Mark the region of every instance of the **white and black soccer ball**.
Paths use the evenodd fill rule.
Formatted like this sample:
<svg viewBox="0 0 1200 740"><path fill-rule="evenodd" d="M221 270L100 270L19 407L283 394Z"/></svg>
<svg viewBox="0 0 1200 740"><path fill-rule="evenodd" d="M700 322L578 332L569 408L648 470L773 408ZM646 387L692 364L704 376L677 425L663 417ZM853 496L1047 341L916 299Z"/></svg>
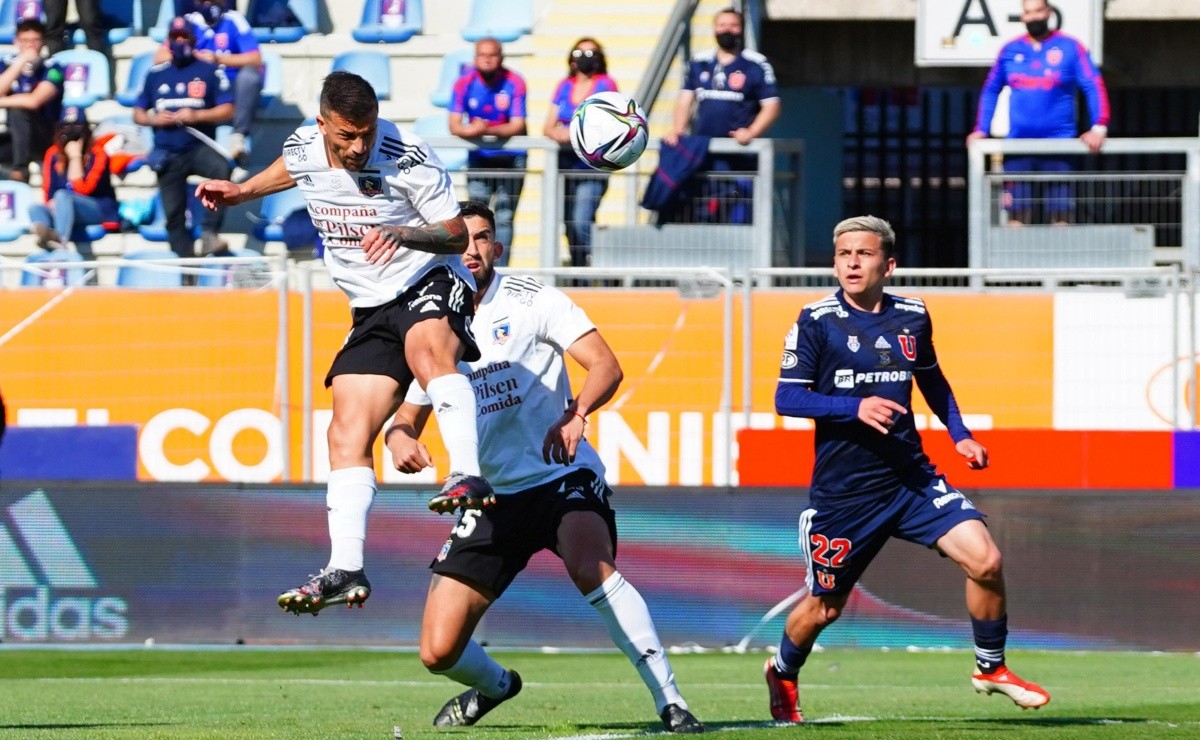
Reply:
<svg viewBox="0 0 1200 740"><path fill-rule="evenodd" d="M648 138L648 127L645 113L634 100L617 92L608 91L594 94L585 99L575 110L569 126L570 140L576 155L586 164L596 169L606 171L620 170L633 164L645 150Z"/></svg>

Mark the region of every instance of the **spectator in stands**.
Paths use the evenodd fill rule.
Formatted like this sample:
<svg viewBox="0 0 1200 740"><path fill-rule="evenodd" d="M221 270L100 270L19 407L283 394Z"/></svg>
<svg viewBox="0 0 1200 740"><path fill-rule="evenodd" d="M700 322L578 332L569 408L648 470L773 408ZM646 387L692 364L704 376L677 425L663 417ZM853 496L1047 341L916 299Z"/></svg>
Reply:
<svg viewBox="0 0 1200 740"><path fill-rule="evenodd" d="M675 148L691 123L691 134L708 137L729 137L744 145L764 135L780 114L780 101L773 69L765 57L757 52L744 50L743 15L732 8L724 8L714 16L714 33L718 49L696 54L687 66L684 83L675 108L672 128L662 139L668 145ZM739 179L735 181L709 180L702 193L700 210L693 216L700 221L735 223L749 223L752 181ZM756 157L744 155L710 155L705 168L711 172L754 171L757 166Z"/></svg>
<svg viewBox="0 0 1200 740"><path fill-rule="evenodd" d="M79 20L78 26L84 31L88 48L108 56L111 70L113 64L111 50L108 41L108 33L103 22L98 0L73 0ZM73 47L74 43L68 40L66 23L68 0L44 0L44 10L46 17L46 45L50 54L55 54L64 49Z"/></svg>
<svg viewBox="0 0 1200 740"><path fill-rule="evenodd" d="M193 175L225 180L231 176L233 163L210 143L217 124L230 120L234 113L233 94L222 67L195 57L196 37L191 22L181 16L172 21L167 38L172 61L151 67L133 113L135 123L154 127L154 148L148 159L151 166L158 174L158 181L171 249L181 257L195 257L194 239L186 223L189 189L186 178ZM223 209L204 210L201 236L203 253L209 254L222 247L218 234L223 218Z"/></svg>
<svg viewBox="0 0 1200 740"><path fill-rule="evenodd" d="M1023 0L1021 18L1029 33L1007 43L1001 50L985 81L980 97L975 128L967 137L968 143L988 136L1000 92L1006 85L1011 91L1009 109L1010 127L1009 138L1075 138L1078 133L1076 114L1076 90L1082 90L1085 96L1092 126L1079 137L1092 153L1099 151L1107 135L1110 111L1104 80L1081 42L1049 27L1051 8L1046 0ZM1005 195L1010 224L1017 225L1034 221L1036 200L1044 200L1044 215L1051 223L1067 223L1071 206L1067 182L1044 183L1040 193L1034 194L1031 182L1010 184ZM1070 158L1022 156L1007 158L1004 170L1026 172L1069 172L1074 168Z"/></svg>
<svg viewBox="0 0 1200 740"><path fill-rule="evenodd" d="M526 134L526 84L521 76L503 66L503 54L500 42L486 37L475 44L475 66L456 81L449 107L449 126L451 134L464 138L492 137L505 138ZM501 149L474 149L468 155L468 168L474 170L509 170L513 173L468 174L468 194L470 199L488 204L495 212L497 240L507 245L513 245L513 219L522 188L526 161L525 152ZM507 264L507 251L500 262L502 266Z"/></svg>
<svg viewBox="0 0 1200 740"><path fill-rule="evenodd" d="M31 206L30 215L38 245L44 249L58 249L73 239L77 251L87 259L92 259L91 241L86 237L83 227L119 221L117 201L109 170L109 158L102 144L95 143L83 109L75 106L68 106L63 109L62 117L55 129L53 143L46 153L42 171L42 186L45 204Z"/></svg>
<svg viewBox="0 0 1200 740"><path fill-rule="evenodd" d="M185 16L192 25L196 40L195 57L203 61L222 65L234 94L233 132L228 143L229 152L239 164L244 165L248 153L254 117L257 110L263 86L262 57L257 39L246 17L231 6L233 0L195 0L195 10ZM171 55L168 43L164 43L155 55L155 63L170 61Z"/></svg>
<svg viewBox="0 0 1200 740"><path fill-rule="evenodd" d="M43 59L42 55L45 44L45 27L38 19L24 19L17 24L15 39L16 51L4 57L0 74L0 108L7 109L8 131L0 145L0 158L10 169L9 177L14 180L29 181L29 163L41 160L51 142L51 134L61 112L64 77L62 67L52 59Z"/></svg>
<svg viewBox="0 0 1200 740"><path fill-rule="evenodd" d="M607 73L606 59L602 48L596 40L586 37L576 42L567 58L568 75L557 85L542 133L565 147L559 156L559 170L565 174L564 206L565 224L572 266L587 266L590 262L592 225L600 202L608 186L608 176L592 169L575 156L569 146L569 123L576 109L583 100L594 93L617 90L617 84Z"/></svg>

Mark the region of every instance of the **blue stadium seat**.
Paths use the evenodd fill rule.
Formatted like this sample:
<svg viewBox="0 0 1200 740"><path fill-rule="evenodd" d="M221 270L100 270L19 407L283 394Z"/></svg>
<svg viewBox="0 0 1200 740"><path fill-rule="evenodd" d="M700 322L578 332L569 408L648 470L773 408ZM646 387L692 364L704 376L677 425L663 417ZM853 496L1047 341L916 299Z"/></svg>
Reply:
<svg viewBox="0 0 1200 740"><path fill-rule="evenodd" d="M0 44L13 44L15 37L15 27L18 20L18 13L24 11L21 0L0 0ZM43 11L39 16L39 20L45 22L45 15Z"/></svg>
<svg viewBox="0 0 1200 740"><path fill-rule="evenodd" d="M340 54L333 59L330 71L345 70L356 74L367 80L375 90L378 100L389 100L391 87L390 59L386 54L374 51L352 51Z"/></svg>
<svg viewBox="0 0 1200 740"><path fill-rule="evenodd" d="M283 222L292 213L297 210L306 208L306 201L299 188L291 188L266 196L262 201L259 217L255 222L253 233L259 239L265 242L283 242Z"/></svg>
<svg viewBox="0 0 1200 740"><path fill-rule="evenodd" d="M437 107L447 108L451 102L454 83L474 65L474 48L465 48L452 51L444 56L436 88L430 95L430 102Z"/></svg>
<svg viewBox="0 0 1200 740"><path fill-rule="evenodd" d="M143 3L136 0L100 0L99 7L102 25L108 29L107 35L109 43L113 45L121 43L132 36L140 34L143 28ZM79 45L86 43L86 34L79 28L72 36L72 44Z"/></svg>
<svg viewBox="0 0 1200 740"><path fill-rule="evenodd" d="M442 137L452 136L449 129L448 114L439 112L421 117L414 121L413 128L414 132L423 138ZM464 170L467 165L468 152L467 148L451 148L441 147L434 150L448 171L452 172Z"/></svg>
<svg viewBox="0 0 1200 740"><path fill-rule="evenodd" d="M281 56L276 52L264 49L259 49L263 60L263 88L260 95L259 108L266 108L283 93L283 61Z"/></svg>
<svg viewBox="0 0 1200 740"><path fill-rule="evenodd" d="M137 99L141 92L142 87L149 70L153 65L153 61L156 51L149 51L137 55L132 58L129 73L124 88L116 93L115 100L125 107L133 107L136 103Z"/></svg>
<svg viewBox="0 0 1200 740"><path fill-rule="evenodd" d="M318 16L316 0L250 0L245 14L259 42L290 43L296 42L308 34L318 32ZM293 16L300 25L283 25L289 16Z"/></svg>
<svg viewBox="0 0 1200 740"><path fill-rule="evenodd" d="M60 52L52 57L63 67L65 78L63 85L63 104L86 108L100 100L107 100L111 98L109 60L103 53L87 49L69 49ZM78 74L83 79L76 79Z"/></svg>
<svg viewBox="0 0 1200 740"><path fill-rule="evenodd" d="M28 232L31 224L29 213L30 207L34 202L34 189L25 183L9 180L0 180L0 241L11 242Z"/></svg>
<svg viewBox="0 0 1200 740"><path fill-rule="evenodd" d="M119 267L116 282L117 287L148 288L167 288L180 287L182 283L182 271L178 268L167 266L142 266L124 264ZM170 250L147 249L128 253L121 258L130 261L151 260L175 260L179 257Z"/></svg>
<svg viewBox="0 0 1200 740"><path fill-rule="evenodd" d="M51 269L42 267L43 263L66 262L80 262L84 259L79 253L65 249L44 251L29 255L25 260L27 267L21 272L21 287L36 287L40 286L57 287L64 285L82 285L85 281L85 270L81 268L55 268Z"/></svg>
<svg viewBox="0 0 1200 740"><path fill-rule="evenodd" d="M421 33L423 26L423 0L365 0L359 26L352 31L353 39L363 43L401 43L407 41L414 35Z"/></svg>
<svg viewBox="0 0 1200 740"><path fill-rule="evenodd" d="M533 25L533 15L532 0L472 0L470 15L467 23L462 30L462 36L466 41L474 42L484 38L493 38L501 42L511 42L532 31Z"/></svg>
<svg viewBox="0 0 1200 740"><path fill-rule="evenodd" d="M161 242L168 241L165 218L160 194L156 192L153 198L153 206L151 218L149 223L138 226L138 230L142 237L148 241ZM187 218L194 238L199 238L201 229L201 222L204 208L199 199L189 192Z"/></svg>
<svg viewBox="0 0 1200 740"><path fill-rule="evenodd" d="M166 39L167 32L169 28L171 20L178 16L183 8L180 4L179 0L160 0L159 11L155 24L151 27L147 29L147 35L156 42L161 43Z"/></svg>

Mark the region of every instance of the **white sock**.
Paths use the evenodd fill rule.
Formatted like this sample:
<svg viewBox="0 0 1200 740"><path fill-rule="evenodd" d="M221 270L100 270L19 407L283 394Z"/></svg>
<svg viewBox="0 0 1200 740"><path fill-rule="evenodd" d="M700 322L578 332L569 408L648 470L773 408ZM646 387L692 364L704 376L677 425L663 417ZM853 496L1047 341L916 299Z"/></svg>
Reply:
<svg viewBox="0 0 1200 740"><path fill-rule="evenodd" d="M466 377L458 373L432 378L425 390L432 403L444 445L450 457L450 471L476 476L481 474L478 458L478 436L476 424L476 404L474 392Z"/></svg>
<svg viewBox="0 0 1200 740"><path fill-rule="evenodd" d="M366 467L355 467L330 471L326 498L329 533L331 542L331 555L327 568L354 571L363 569L363 557L368 515L377 489L374 469Z"/></svg>
<svg viewBox="0 0 1200 740"><path fill-rule="evenodd" d="M486 652L476 641L469 640L459 660L447 670L433 672L447 677L461 684L474 688L490 698L499 699L507 694L511 685L511 675L493 659Z"/></svg>
<svg viewBox="0 0 1200 740"><path fill-rule="evenodd" d="M601 615L614 642L633 664L652 694L656 707L656 713L660 714L668 704L677 704L688 708L676 685L673 672L645 602L634 586L626 582L619 572L614 572L600 587L585 597Z"/></svg>

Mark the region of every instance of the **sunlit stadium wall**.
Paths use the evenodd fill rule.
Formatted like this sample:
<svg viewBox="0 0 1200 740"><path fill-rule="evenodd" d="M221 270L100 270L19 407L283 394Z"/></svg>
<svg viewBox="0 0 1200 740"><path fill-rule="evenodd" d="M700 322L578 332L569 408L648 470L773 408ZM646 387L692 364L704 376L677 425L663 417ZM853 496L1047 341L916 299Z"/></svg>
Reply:
<svg viewBox="0 0 1200 740"><path fill-rule="evenodd" d="M323 488L127 484L7 483L0 490L0 634L5 643L191 643L415 645L429 576L427 565L440 549L454 521L426 511L428 491L387 489L378 496L370 520L366 566L375 590L364 609L327 609L317 618L284 614L274 597L326 563L328 550ZM1012 646L1056 649L1200 650L1200 491L991 491L973 495L1006 557ZM617 565L646 597L666 645L767 647L778 642L783 616L761 623L764 615L803 585L803 574L796 541L796 518L806 503L802 490L719 491L623 487L614 499L622 533ZM963 577L955 565L915 545L893 540L876 559L842 619L820 641L825 647L966 648L970 641L963 603ZM554 555L541 553L484 620L478 637L500 646L611 647L599 618L574 589Z"/></svg>

